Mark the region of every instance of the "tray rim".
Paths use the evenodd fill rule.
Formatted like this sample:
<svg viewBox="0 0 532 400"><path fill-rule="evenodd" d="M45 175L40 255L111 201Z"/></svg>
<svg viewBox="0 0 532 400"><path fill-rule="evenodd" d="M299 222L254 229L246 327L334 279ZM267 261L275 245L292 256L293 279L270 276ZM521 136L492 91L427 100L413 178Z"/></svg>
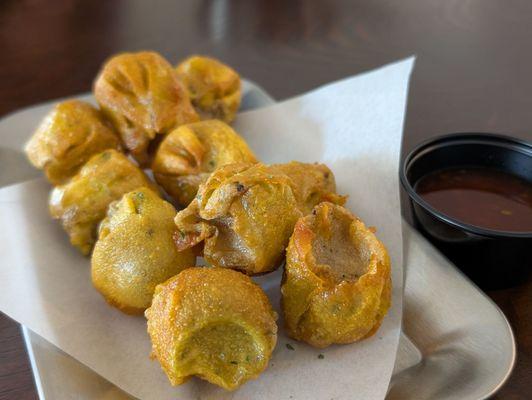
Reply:
<svg viewBox="0 0 532 400"><path fill-rule="evenodd" d="M507 382L515 369L517 358L517 346L513 329L507 317L497 304L483 291L463 272L457 267L427 239L407 221L403 217L403 229L409 230L408 235L414 235L419 242L423 242L434 249L440 256L444 258L447 263L453 270L453 272L460 276L462 280L468 283L470 287L483 297L483 299L495 309L500 316L509 335L511 344L511 351L509 367L499 383L492 388L490 392L487 393L478 400L485 400L496 394ZM407 279L408 268L405 268L405 283ZM409 338L402 329L402 334Z"/></svg>

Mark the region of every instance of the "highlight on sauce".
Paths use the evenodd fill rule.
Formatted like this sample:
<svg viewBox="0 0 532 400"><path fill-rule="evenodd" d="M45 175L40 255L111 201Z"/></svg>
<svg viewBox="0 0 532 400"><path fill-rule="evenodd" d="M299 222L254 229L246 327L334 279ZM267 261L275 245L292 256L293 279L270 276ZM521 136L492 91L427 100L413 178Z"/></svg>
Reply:
<svg viewBox="0 0 532 400"><path fill-rule="evenodd" d="M513 175L493 169L476 167L465 167L463 168L454 168L437 171L424 176L415 184L415 191L427 202L437 210L450 217L476 227L493 230L519 233L532 232L532 183Z"/></svg>

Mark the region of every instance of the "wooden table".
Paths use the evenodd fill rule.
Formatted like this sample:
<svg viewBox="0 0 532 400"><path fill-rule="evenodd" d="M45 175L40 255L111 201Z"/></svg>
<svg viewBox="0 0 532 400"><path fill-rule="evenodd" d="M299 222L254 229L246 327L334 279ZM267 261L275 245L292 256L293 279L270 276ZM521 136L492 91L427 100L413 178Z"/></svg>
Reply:
<svg viewBox="0 0 532 400"><path fill-rule="evenodd" d="M93 78L103 60L113 53L128 50L154 49L174 62L192 53L211 54L234 66L242 75L259 83L279 100L293 96L325 83L370 69L414 54L418 56L411 86L405 130L404 151L408 150L422 139L442 133L461 131L496 131L532 140L532 3L528 0L401 0L342 1L308 0L229 0L145 1L3 0L0 4L0 115L34 103L89 90ZM532 282L528 281L518 288L488 292L509 318L516 334L519 353L516 369L508 382L495 399L526 399L532 391ZM33 399L37 397L26 352L22 341L18 324L0 314L0 399Z"/></svg>

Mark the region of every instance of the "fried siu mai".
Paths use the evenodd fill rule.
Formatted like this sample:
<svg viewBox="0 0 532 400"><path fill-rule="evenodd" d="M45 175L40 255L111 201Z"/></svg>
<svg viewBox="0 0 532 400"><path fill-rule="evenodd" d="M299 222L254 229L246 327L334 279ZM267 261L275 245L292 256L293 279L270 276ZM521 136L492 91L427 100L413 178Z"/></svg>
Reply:
<svg viewBox="0 0 532 400"><path fill-rule="evenodd" d="M173 68L162 56L154 52L139 52L137 53L125 53L114 56L105 63L94 83L94 94L102 110L118 131L125 147L141 165L147 165L151 157L152 147L156 147L157 143L164 135L177 126L200 120L191 104L187 93Z"/></svg>
<svg viewBox="0 0 532 400"><path fill-rule="evenodd" d="M121 200L110 205L107 216L102 222L99 229L99 236L93 250L91 262L93 283L96 288L110 304L129 314L138 314L143 312L151 303L155 287L186 268L195 266L195 256L191 250L178 251L173 240L173 234L176 228L173 222L176 212L172 205L160 198L158 194L150 189L142 187L124 195Z"/></svg>
<svg viewBox="0 0 532 400"><path fill-rule="evenodd" d="M289 336L321 348L334 344L351 343L373 335L378 329L390 305L391 293L390 260L386 249L370 228L343 207L327 202L316 205L312 213L299 219L296 225L287 250L285 268L281 290L282 296L282 307Z"/></svg>
<svg viewBox="0 0 532 400"><path fill-rule="evenodd" d="M242 96L241 91L241 82L239 74L230 67L213 58L195 55L188 58L179 64L176 69L179 77L185 85L193 105L202 119L218 119L228 123L233 121L240 105Z"/></svg>
<svg viewBox="0 0 532 400"><path fill-rule="evenodd" d="M200 186L197 196L186 209L179 212L175 219L178 230L176 237L176 245L181 249L197 246L203 246L203 256L211 265L239 270L249 275L254 275L269 272L277 268L283 260L285 250L297 219L308 212L316 204L324 200L343 201L335 192L334 174L324 165L292 162L287 164L272 165L256 164L232 164L222 167L215 171L205 183Z"/></svg>
<svg viewBox="0 0 532 400"><path fill-rule="evenodd" d="M181 384L193 376L197 376L228 390L233 390L249 380L256 378L266 369L277 340L276 314L263 290L248 277L236 271L221 268L197 267L187 269L157 287L151 307L147 309L145 314L148 321L148 332L151 339L153 350L152 354L159 362L173 386Z"/></svg>
<svg viewBox="0 0 532 400"><path fill-rule="evenodd" d="M25 150L30 161L35 167L43 170L48 180L54 185L62 184L78 172L81 167L90 157L107 149L120 149L120 140L110 124L105 121L101 112L88 103L77 100L68 100L58 104L48 113L26 145Z"/></svg>
<svg viewBox="0 0 532 400"><path fill-rule="evenodd" d="M199 185L205 182L214 170L224 165L241 162L248 162L253 163L257 161L253 153L245 142L230 126L219 120L208 120L180 126L168 134L158 148L152 166L155 179L180 206L185 207L191 202L196 195Z"/></svg>
<svg viewBox="0 0 532 400"><path fill-rule="evenodd" d="M146 186L157 190L142 170L138 167L123 154L115 150L107 150L93 156L70 181L63 185L55 187L51 193L49 201L49 208L52 218L60 220L70 239L71 244L77 248L85 255L89 254L96 240L98 224L105 218L108 206L114 201L120 199L124 194L140 187Z"/></svg>

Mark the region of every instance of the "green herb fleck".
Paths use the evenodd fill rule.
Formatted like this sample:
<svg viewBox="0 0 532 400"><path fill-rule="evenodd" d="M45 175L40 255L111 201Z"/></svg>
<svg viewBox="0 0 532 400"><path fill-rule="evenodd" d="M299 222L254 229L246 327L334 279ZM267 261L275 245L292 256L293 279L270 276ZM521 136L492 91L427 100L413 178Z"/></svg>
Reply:
<svg viewBox="0 0 532 400"><path fill-rule="evenodd" d="M238 365L238 362L236 361L230 361L231 364Z"/></svg>
<svg viewBox="0 0 532 400"><path fill-rule="evenodd" d="M338 314L336 313L340 312L340 310L341 308L339 304L333 304L331 307L331 312L334 314Z"/></svg>
<svg viewBox="0 0 532 400"><path fill-rule="evenodd" d="M294 351L295 349L290 343L286 343L287 350L288 349Z"/></svg>
<svg viewBox="0 0 532 400"><path fill-rule="evenodd" d="M111 153L107 151L106 151L101 154L101 158L104 160L109 160L111 156Z"/></svg>
<svg viewBox="0 0 532 400"><path fill-rule="evenodd" d="M250 356L248 355L246 355L246 362L250 362Z"/></svg>
<svg viewBox="0 0 532 400"><path fill-rule="evenodd" d="M207 163L212 167L214 167L216 165L214 160L211 160Z"/></svg>
<svg viewBox="0 0 532 400"><path fill-rule="evenodd" d="M318 357L318 359L324 359L325 358L323 354L319 354Z"/></svg>

